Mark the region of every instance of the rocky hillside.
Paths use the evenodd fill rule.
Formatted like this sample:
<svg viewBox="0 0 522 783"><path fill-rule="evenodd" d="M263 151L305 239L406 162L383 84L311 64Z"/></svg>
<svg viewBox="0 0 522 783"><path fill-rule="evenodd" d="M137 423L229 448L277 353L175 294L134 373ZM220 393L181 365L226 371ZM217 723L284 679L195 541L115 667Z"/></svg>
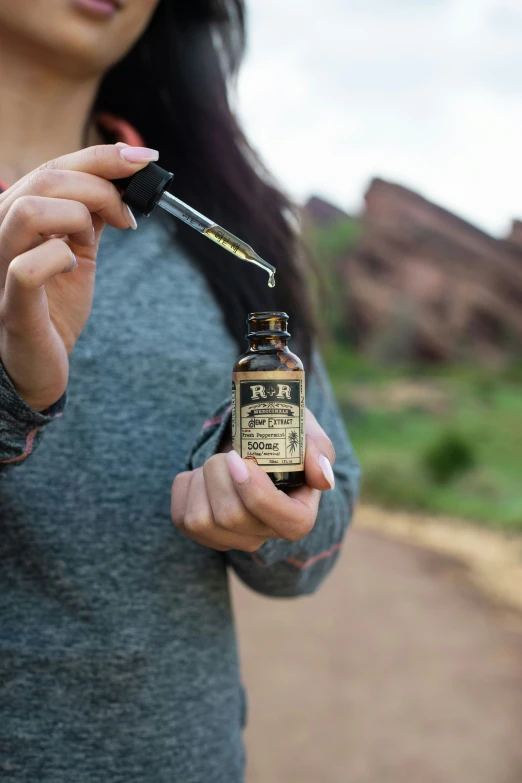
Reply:
<svg viewBox="0 0 522 783"><path fill-rule="evenodd" d="M366 193L363 214L357 220L315 196L304 208L305 226L319 260L324 260L331 291L335 291L336 330L368 352L383 360L416 359L442 362L467 359L498 367L513 355L522 356L522 223L515 221L511 235L504 240L498 240L405 187L375 179Z"/></svg>

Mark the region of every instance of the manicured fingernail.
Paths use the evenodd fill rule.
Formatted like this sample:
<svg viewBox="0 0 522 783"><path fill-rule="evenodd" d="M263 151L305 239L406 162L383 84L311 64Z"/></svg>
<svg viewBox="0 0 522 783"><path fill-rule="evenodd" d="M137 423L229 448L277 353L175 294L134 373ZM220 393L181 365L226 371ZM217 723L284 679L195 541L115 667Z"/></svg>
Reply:
<svg viewBox="0 0 522 783"><path fill-rule="evenodd" d="M120 141L115 144L116 147L126 147L131 146L126 143Z"/></svg>
<svg viewBox="0 0 522 783"><path fill-rule="evenodd" d="M72 271L71 272L78 267L78 262L77 258L75 254L71 252L72 259L72 263L71 266L68 271Z"/></svg>
<svg viewBox="0 0 522 783"><path fill-rule="evenodd" d="M142 163L146 162L157 161L159 157L159 152L150 148L129 146L120 149L120 156L126 161L134 163Z"/></svg>
<svg viewBox="0 0 522 783"><path fill-rule="evenodd" d="M332 467L330 462L326 456L320 454L319 460L319 464L321 468L323 474L326 480L329 484L332 490L335 486L335 479Z"/></svg>
<svg viewBox="0 0 522 783"><path fill-rule="evenodd" d="M130 208L127 204L124 204L125 209L126 209L129 226L134 230L138 229L137 228L137 223L135 218Z"/></svg>
<svg viewBox="0 0 522 783"><path fill-rule="evenodd" d="M227 454L226 458L230 473L234 481L238 484L243 484L250 478L250 474L244 461L234 449Z"/></svg>

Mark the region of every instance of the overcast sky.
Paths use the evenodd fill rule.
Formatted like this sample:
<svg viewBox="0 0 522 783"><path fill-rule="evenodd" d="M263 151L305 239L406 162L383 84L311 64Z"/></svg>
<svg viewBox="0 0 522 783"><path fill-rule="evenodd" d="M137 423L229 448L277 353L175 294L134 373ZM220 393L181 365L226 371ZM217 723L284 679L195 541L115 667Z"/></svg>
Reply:
<svg viewBox="0 0 522 783"><path fill-rule="evenodd" d="M248 54L239 85L239 109L251 141L289 193L301 201L313 192L351 211L359 210L363 192L374 175L407 185L496 235L507 232L512 216L522 217L522 0L247 0L250 9Z"/></svg>

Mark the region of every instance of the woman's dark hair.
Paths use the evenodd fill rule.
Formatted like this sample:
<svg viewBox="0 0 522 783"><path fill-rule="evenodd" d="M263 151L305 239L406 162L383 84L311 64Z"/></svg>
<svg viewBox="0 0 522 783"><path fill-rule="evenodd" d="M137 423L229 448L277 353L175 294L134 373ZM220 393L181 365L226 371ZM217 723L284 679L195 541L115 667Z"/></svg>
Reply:
<svg viewBox="0 0 522 783"><path fill-rule="evenodd" d="M185 225L176 221L176 238L199 266L221 306L227 327L240 346L245 347L246 315L253 311L284 310L289 313L291 330L304 359L309 355L313 335L305 274L289 201L277 188L248 144L230 107L229 92L245 49L245 10L243 0L161 0L146 31L127 56L109 72L102 83L95 107L95 112L109 112L125 119L139 131L148 145L159 150L161 166L175 172L174 191L177 196L249 243L264 258L277 267L276 289L268 289L266 274L252 265L238 261Z"/></svg>

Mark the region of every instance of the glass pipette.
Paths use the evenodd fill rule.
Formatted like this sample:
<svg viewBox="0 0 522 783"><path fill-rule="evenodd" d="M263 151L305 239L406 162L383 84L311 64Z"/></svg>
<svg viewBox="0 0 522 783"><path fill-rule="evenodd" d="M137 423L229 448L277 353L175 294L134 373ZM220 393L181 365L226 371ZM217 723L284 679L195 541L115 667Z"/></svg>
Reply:
<svg viewBox="0 0 522 783"><path fill-rule="evenodd" d="M269 276L268 284L272 289L275 285L275 275L276 269L257 254L251 246L194 209L170 193L166 189L173 178L172 174L154 163L151 163L128 179L113 182L123 190L123 201L132 208L147 216L158 206L162 208L237 257L245 261L256 265L266 271Z"/></svg>

